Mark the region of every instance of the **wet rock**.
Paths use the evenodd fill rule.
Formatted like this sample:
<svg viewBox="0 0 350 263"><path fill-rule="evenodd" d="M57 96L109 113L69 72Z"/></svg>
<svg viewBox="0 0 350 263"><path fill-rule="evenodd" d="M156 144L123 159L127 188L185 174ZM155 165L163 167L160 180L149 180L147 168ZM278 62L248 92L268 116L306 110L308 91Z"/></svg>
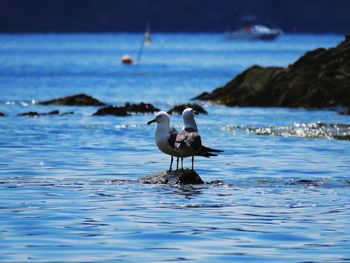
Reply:
<svg viewBox="0 0 350 263"><path fill-rule="evenodd" d="M194 103L188 103L186 104L182 104L176 105L168 111L168 114L174 114L181 115L184 109L188 108L192 108L193 109L199 113L203 114L207 114L207 112L201 105Z"/></svg>
<svg viewBox="0 0 350 263"><path fill-rule="evenodd" d="M27 112L18 114L18 116L26 116L33 117L41 115L43 115L37 112L29 111L31 112Z"/></svg>
<svg viewBox="0 0 350 263"><path fill-rule="evenodd" d="M320 108L331 108L339 106L350 108L350 39L346 36L346 40L337 45L336 47L327 49L321 48L308 52L294 63L285 68L277 67L267 67L253 66L240 74L224 86L216 89L210 93L203 93L193 99L199 100L208 100L220 104L231 106L266 106L289 107Z"/></svg>
<svg viewBox="0 0 350 263"><path fill-rule="evenodd" d="M68 115L74 115L74 112L70 111L72 112L65 112L61 114L61 116Z"/></svg>
<svg viewBox="0 0 350 263"><path fill-rule="evenodd" d="M100 109L95 113L92 115L97 116L111 115L118 116L127 116L131 114L132 113L153 113L161 110L155 107L151 104L141 102L141 103L137 104L133 104L127 103L123 106L117 107L119 106L107 106Z"/></svg>
<svg viewBox="0 0 350 263"><path fill-rule="evenodd" d="M166 171L161 172L145 176L139 179L140 184L141 183L148 184L168 184L172 185L183 184L204 184L204 182L198 174L198 173L193 170L189 169L186 169L182 170L178 170L170 172Z"/></svg>
<svg viewBox="0 0 350 263"><path fill-rule="evenodd" d="M128 179L113 179L109 181L114 184L118 184L133 183L137 183L137 182L136 180Z"/></svg>
<svg viewBox="0 0 350 263"><path fill-rule="evenodd" d="M152 105L153 104L145 103L142 102L138 104L134 104L126 103L124 107L127 112L130 113L154 113L159 111L161 110L157 108Z"/></svg>
<svg viewBox="0 0 350 263"><path fill-rule="evenodd" d="M233 186L233 185L232 183L228 183L220 180L214 180L210 182L207 184L214 186Z"/></svg>
<svg viewBox="0 0 350 263"><path fill-rule="evenodd" d="M280 74L284 70L281 68L271 67L267 68L263 68L259 66L253 66L239 75L223 87L216 89L211 93L203 93L193 99L200 100L208 100L216 102L214 103L222 104L228 106L268 106L272 104L275 99L269 94L267 87L273 78Z"/></svg>
<svg viewBox="0 0 350 263"><path fill-rule="evenodd" d="M0 112L0 117L5 117L7 115L4 113Z"/></svg>
<svg viewBox="0 0 350 263"><path fill-rule="evenodd" d="M120 116L128 116L131 114L128 114L124 107L111 106L108 106L101 108L94 113L93 116L103 116L107 115Z"/></svg>
<svg viewBox="0 0 350 263"><path fill-rule="evenodd" d="M26 112L18 114L18 116L23 116L34 117L38 116L53 115L59 115L59 111L57 110L55 110L50 112L44 113L39 113L34 111Z"/></svg>
<svg viewBox="0 0 350 263"><path fill-rule="evenodd" d="M73 106L102 106L106 104L88 95L84 94L78 94L76 95L68 96L55 99L41 102L38 103L41 105L54 105Z"/></svg>
<svg viewBox="0 0 350 263"><path fill-rule="evenodd" d="M56 110L49 112L45 114L44 112L44 115L59 115L60 111L59 113L59 110Z"/></svg>

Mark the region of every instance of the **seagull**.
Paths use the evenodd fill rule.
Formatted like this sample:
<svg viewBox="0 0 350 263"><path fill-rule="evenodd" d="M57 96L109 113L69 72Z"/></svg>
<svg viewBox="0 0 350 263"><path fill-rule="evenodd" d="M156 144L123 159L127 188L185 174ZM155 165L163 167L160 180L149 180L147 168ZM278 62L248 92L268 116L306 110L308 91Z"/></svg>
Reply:
<svg viewBox="0 0 350 263"><path fill-rule="evenodd" d="M176 129L172 127L170 127L170 119L169 115L165 112L163 111L159 111L152 120L148 121L147 125L152 124L150 123L156 122L155 136L155 140L159 150L166 154L171 156L171 159L169 171L170 172L172 171L173 157L176 156L177 158L177 170L179 161L180 153L174 149L176 137L178 133Z"/></svg>
<svg viewBox="0 0 350 263"><path fill-rule="evenodd" d="M192 156L192 171L194 168L194 156L202 156L208 158L212 156L218 156L212 152L223 152L222 150L212 149L202 145L201 138L198 132L198 128L196 123L194 119L194 115L198 113L191 108L186 108L182 113L184 124L182 130L177 134L175 142L175 150L180 154L181 160L181 166L183 170L183 158L187 157Z"/></svg>

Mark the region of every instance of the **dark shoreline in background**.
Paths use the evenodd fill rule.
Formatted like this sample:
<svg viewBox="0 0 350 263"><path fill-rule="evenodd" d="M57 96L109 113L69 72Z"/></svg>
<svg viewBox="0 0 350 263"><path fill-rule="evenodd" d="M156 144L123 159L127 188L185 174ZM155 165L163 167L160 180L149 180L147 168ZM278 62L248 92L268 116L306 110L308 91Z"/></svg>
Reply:
<svg viewBox="0 0 350 263"><path fill-rule="evenodd" d="M337 33L343 34L347 32L350 19L348 12L350 8L350 2L346 0L329 0L309 1L287 0L283 1L267 0L239 0L235 1L223 0L219 1L211 0L180 0L176 1L166 0L117 0L105 0L101 1L89 0L52 0L48 1L34 0L0 0L0 32L14 33L19 32L143 32L147 23L150 23L152 32L224 32L230 28L240 27L244 18L256 18L257 22L280 28L285 32L326 33Z"/></svg>
<svg viewBox="0 0 350 263"><path fill-rule="evenodd" d="M99 36L108 35L124 35L122 34L129 35L134 35L145 34L141 31L135 31L131 32L127 31L120 31L116 32L110 31L88 32L83 32L79 31L75 32L57 32L51 31L53 32L0 32L0 36L19 36L23 35L24 36L28 35L29 36L46 36L55 35L60 36L60 35L64 36L69 35L95 35ZM220 35L225 36L225 31L211 31L213 32L200 31L192 32L186 31L167 32L159 31L152 32L152 36L156 36L158 34L167 35L165 34L174 35ZM327 32L322 33L304 32L284 32L282 36L284 35L289 36L342 36L345 34L341 33ZM226 41L232 41L231 39ZM237 41L242 41L241 39ZM261 41L260 39L256 41ZM252 40L255 41L257 40Z"/></svg>

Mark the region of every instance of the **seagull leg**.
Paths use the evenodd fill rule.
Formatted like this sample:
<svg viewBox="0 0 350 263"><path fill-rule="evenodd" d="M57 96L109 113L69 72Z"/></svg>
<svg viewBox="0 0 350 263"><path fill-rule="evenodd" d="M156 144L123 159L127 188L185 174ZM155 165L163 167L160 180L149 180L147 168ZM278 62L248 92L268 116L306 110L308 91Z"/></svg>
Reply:
<svg viewBox="0 0 350 263"><path fill-rule="evenodd" d="M179 168L179 157L177 157L177 171Z"/></svg>
<svg viewBox="0 0 350 263"><path fill-rule="evenodd" d="M184 169L183 166L183 157L181 157L181 169L183 170Z"/></svg>
<svg viewBox="0 0 350 263"><path fill-rule="evenodd" d="M194 170L194 156L192 156L192 170Z"/></svg>
<svg viewBox="0 0 350 263"><path fill-rule="evenodd" d="M172 155L171 158L171 159L169 171L170 173L172 171L173 157Z"/></svg>

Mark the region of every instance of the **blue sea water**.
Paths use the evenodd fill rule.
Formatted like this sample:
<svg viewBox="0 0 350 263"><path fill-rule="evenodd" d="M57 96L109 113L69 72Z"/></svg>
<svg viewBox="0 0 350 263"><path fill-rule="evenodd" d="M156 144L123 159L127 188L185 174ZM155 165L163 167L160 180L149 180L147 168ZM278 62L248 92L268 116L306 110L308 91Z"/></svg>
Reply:
<svg viewBox="0 0 350 263"><path fill-rule="evenodd" d="M208 159L196 158L195 168L205 181L223 180L224 184L197 186L142 185L136 182L139 177L168 169L169 157L159 152L153 138L154 127L145 125L152 115L135 115L127 117L92 116L97 107L40 106L36 102L83 92L109 104L121 105L127 102L147 102L165 110L177 103L187 102L196 95L223 85L243 70L254 64L269 66L287 66L307 51L319 47L332 47L344 38L338 35L285 35L273 42L226 41L221 34L153 34L153 43L145 48L139 65L124 66L120 62L121 56L128 53L136 58L142 39L142 34L53 34L49 35L0 35L0 111L8 115L0 118L0 262L249 262L350 262L350 178L350 142L327 137L309 138L302 133L279 136L263 136L249 131L248 127L286 127L298 123L350 124L350 117L326 110L227 107L208 104L204 105L209 114L196 116L204 145L225 150L220 156ZM55 109L65 112L73 111L74 115L28 117L21 117L16 114L30 111L47 112ZM172 116L172 124L180 129L182 121L180 116ZM185 160L185 166L190 166L189 160Z"/></svg>

